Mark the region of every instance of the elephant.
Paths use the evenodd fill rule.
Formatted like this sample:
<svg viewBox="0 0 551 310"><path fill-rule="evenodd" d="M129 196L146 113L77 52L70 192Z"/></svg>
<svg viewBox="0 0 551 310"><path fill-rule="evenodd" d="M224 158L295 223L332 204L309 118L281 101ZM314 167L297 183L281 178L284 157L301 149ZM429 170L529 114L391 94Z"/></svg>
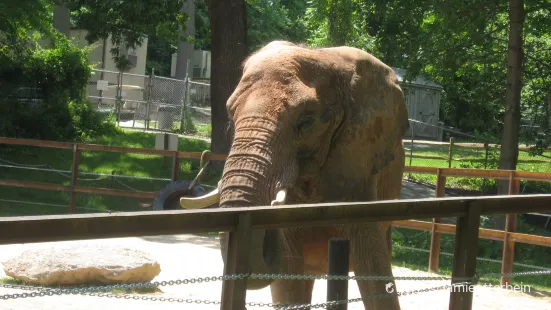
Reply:
<svg viewBox="0 0 551 310"><path fill-rule="evenodd" d="M402 139L409 127L404 95L394 71L374 56L362 50L347 46L312 48L286 41L273 41L256 51L244 61L241 79L226 103L228 115L233 127L232 143L217 189L203 197L194 198L184 197L179 200L183 208L202 208L218 202L220 208L245 207L308 203L369 201L399 199L405 159ZM392 276L390 222L374 222L358 224L342 224L323 227L305 227L268 230L253 234L250 273L319 274L327 274L327 260L328 242L330 238L347 238L350 242L350 271L357 275ZM311 303L314 280L262 279L247 279L247 289L260 289L270 286L273 302L285 304L298 304ZM367 296L386 293L385 286L388 281L357 281L366 309L400 309L398 296L366 301Z"/></svg>

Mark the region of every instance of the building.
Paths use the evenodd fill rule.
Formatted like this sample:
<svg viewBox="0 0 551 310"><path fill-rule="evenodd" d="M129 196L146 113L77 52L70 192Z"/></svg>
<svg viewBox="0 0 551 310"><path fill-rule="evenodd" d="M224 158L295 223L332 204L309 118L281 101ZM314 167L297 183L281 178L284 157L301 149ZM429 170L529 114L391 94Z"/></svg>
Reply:
<svg viewBox="0 0 551 310"><path fill-rule="evenodd" d="M193 58L191 62L192 69L189 73L191 78L195 80L199 80L210 79L211 69L211 52L203 50L195 50L194 53ZM176 65L177 53L172 53L171 70L171 77L175 76L176 69Z"/></svg>
<svg viewBox="0 0 551 310"><path fill-rule="evenodd" d="M410 132L406 133L409 138L413 132L414 138L431 139L441 141L443 132L438 126L442 125L439 119L440 98L443 87L440 85L429 80L421 74L411 81L404 82L404 78L407 73L407 69L399 68L392 68L397 76L405 96L408 110L408 118L415 121L410 123Z"/></svg>

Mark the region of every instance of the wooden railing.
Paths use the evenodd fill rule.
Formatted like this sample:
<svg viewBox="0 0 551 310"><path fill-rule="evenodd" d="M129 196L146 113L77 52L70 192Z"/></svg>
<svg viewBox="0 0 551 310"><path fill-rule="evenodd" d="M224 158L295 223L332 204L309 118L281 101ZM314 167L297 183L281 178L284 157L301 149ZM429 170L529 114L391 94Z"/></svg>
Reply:
<svg viewBox="0 0 551 310"><path fill-rule="evenodd" d="M178 176L179 159L183 158L194 159L200 159L202 154L198 152L188 152L109 146L93 144L85 144L9 138L0 138L0 144L22 145L73 150L72 177L70 186L12 180L0 180L0 186L22 187L69 192L71 196L68 208L69 213L76 213L76 193L84 193L153 199L158 192L139 192L79 186L77 177L81 150L145 154L172 157L172 180L176 180ZM404 173L432 174L437 176L436 193L437 198L443 197L447 178L452 177L496 179L509 180L509 195L515 195L519 194L520 180L551 182L551 173L481 169L436 168L430 167L405 166ZM504 249L502 257L502 273L510 273L513 269L514 247L515 243L523 243L551 247L551 238L526 234L515 233L517 218L516 214L510 213L506 216L505 230L480 229L479 237L485 239L504 241ZM441 234L454 234L455 225L440 223L440 217L434 217L432 223L412 220L402 220L393 222L394 227L431 231L431 241L429 261L429 271L437 272L439 267L440 247ZM207 154L205 160L225 160L228 155L222 154ZM500 280L504 285L511 282L510 277L504 277ZM526 210L519 213L526 213Z"/></svg>
<svg viewBox="0 0 551 310"><path fill-rule="evenodd" d="M508 195L518 195L520 187L520 180L551 182L551 173L532 172L503 170L477 169L439 168L427 167L405 166L405 172L423 174L433 174L437 176L437 181L435 195L438 198L445 196L445 188L447 177L459 177L493 179L509 180ZM502 255L502 273L510 273L513 271L514 251L515 242L551 247L551 238L533 235L515 233L517 221L517 214L506 214L506 219L505 230L480 229L479 238L494 240L505 242ZM416 221L405 221L393 222L393 227L398 227L431 231L431 240L429 262L429 272L438 272L439 264L441 237L441 233L453 234L453 225L440 224L440 218L433 218L432 223ZM501 277L501 285L511 284L511 277Z"/></svg>
<svg viewBox="0 0 551 310"><path fill-rule="evenodd" d="M223 231L230 232L227 239L224 275L248 273L251 239L254 229L269 229L387 221L401 222L416 219L450 217L457 217L451 285L467 286L450 291L450 310L471 309L473 296L473 283L465 283L465 278L475 277L480 219L481 215L511 214L529 212L551 212L551 195L516 195L508 197L501 196L487 197L460 197L433 199L392 200L371 202L333 203L285 206L218 209L134 212L107 214L81 214L46 216L0 217L0 244L105 238L148 236ZM221 309L245 309L247 278L236 279L235 281L223 281Z"/></svg>
<svg viewBox="0 0 551 310"><path fill-rule="evenodd" d="M201 159L202 153L151 149L143 148L136 148L90 144L60 142L24 139L4 138L0 137L0 144L30 146L63 149L69 149L73 151L73 157L71 173L71 184L68 186L57 184L53 184L12 180L0 180L0 186L7 186L69 192L70 196L68 207L68 212L72 214L76 212L76 197L77 193L82 193L140 198L145 199L153 199L157 196L158 192L140 192L125 190L116 190L112 189L80 186L78 184L78 178L81 150L126 153L142 154L163 156L172 158L172 170L171 177L172 181L178 180L179 168L179 160L183 158L190 159ZM225 160L228 155L218 154L206 154L204 160Z"/></svg>

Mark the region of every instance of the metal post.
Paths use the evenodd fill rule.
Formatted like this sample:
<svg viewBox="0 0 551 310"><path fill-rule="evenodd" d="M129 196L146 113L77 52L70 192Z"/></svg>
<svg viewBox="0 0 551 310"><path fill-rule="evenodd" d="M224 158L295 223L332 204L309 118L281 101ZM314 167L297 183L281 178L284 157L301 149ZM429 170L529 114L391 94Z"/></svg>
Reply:
<svg viewBox="0 0 551 310"><path fill-rule="evenodd" d="M329 240L328 261L328 275L333 276L347 276L349 272L349 259L350 245L349 240L337 238L333 238ZM329 302L333 301L346 300L348 299L348 280L327 280L327 301ZM327 309L336 310L347 310L347 303L344 304L328 306Z"/></svg>
<svg viewBox="0 0 551 310"><path fill-rule="evenodd" d="M147 100L146 107L146 125L144 126L145 130L148 130L150 125L150 119L151 99L151 93L153 85L154 73L154 68L152 68L148 84L148 90L147 97L146 102Z"/></svg>
<svg viewBox="0 0 551 310"><path fill-rule="evenodd" d="M182 101L180 119L180 133L184 133L185 112L185 108L187 103L189 90L189 65L190 61L188 58L186 66L186 76L184 82L185 83L184 88L185 92L184 93L184 97Z"/></svg>
<svg viewBox="0 0 551 310"><path fill-rule="evenodd" d="M473 278L475 274L476 264L476 257L478 246L478 238L480 222L480 215L481 211L479 203L468 204L467 215L458 218L456 226L454 257L452 269L452 275L449 310L468 310L472 309L472 300L474 287L472 282L468 280Z"/></svg>

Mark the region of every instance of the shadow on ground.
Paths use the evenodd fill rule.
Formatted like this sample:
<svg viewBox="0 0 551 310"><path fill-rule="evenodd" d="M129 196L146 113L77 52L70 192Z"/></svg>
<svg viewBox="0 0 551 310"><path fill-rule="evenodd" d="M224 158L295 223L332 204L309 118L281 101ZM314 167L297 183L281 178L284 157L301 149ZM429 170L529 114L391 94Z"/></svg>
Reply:
<svg viewBox="0 0 551 310"><path fill-rule="evenodd" d="M168 244L191 244L203 246L214 249L220 249L218 235L198 234L187 234L185 235L170 235L152 236L140 237L142 240L150 242Z"/></svg>

